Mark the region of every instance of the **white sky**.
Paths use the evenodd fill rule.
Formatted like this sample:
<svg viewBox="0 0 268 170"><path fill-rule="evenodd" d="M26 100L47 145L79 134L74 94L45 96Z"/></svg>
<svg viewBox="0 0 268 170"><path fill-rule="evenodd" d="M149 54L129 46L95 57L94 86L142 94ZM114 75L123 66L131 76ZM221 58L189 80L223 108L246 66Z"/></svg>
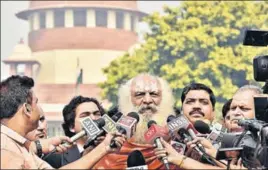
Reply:
<svg viewBox="0 0 268 170"><path fill-rule="evenodd" d="M27 21L21 20L16 17L15 14L16 13L23 10L27 9L29 4L29 1L1 1L1 59L5 58L11 55L13 49L15 45L19 42L20 38L23 38L26 44L28 35L28 30L29 30ZM162 11L162 9L163 5L176 6L178 6L180 2L178 1L138 1L138 8L142 11L147 13L151 13L155 11L163 12ZM2 61L1 63L1 80L6 77L6 68L2 65Z"/></svg>

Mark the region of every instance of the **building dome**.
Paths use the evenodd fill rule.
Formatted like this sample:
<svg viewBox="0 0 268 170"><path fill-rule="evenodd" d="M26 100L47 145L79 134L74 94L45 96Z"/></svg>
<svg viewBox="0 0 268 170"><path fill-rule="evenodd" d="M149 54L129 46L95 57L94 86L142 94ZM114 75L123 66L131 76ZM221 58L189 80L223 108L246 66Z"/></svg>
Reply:
<svg viewBox="0 0 268 170"><path fill-rule="evenodd" d="M23 40L21 39L19 43L15 46L11 55L12 56L7 57L10 59L28 59L32 58L32 53L30 47L28 45L24 44Z"/></svg>
<svg viewBox="0 0 268 170"><path fill-rule="evenodd" d="M7 57L9 58L6 59L2 61L6 63L6 64L11 63L22 63L26 62L39 63L33 58L32 53L32 52L29 46L25 44L24 43L23 39L20 40L20 41L14 48L11 55Z"/></svg>
<svg viewBox="0 0 268 170"><path fill-rule="evenodd" d="M142 14L144 14L139 11L138 10L137 5L137 1L133 0L135 1L30 1L28 9L17 13L17 17L19 17L21 19L28 20L28 18L31 14L32 12L43 9L64 8L115 8L119 9L128 10Z"/></svg>
<svg viewBox="0 0 268 170"><path fill-rule="evenodd" d="M31 1L28 9L27 9L16 14L17 17L21 19L28 20L30 29L28 36L29 44L32 52L38 52L55 50L76 49L93 49L104 50L127 51L129 47L136 43L138 39L137 34L137 26L142 17L146 16L146 14L137 10L137 1Z"/></svg>

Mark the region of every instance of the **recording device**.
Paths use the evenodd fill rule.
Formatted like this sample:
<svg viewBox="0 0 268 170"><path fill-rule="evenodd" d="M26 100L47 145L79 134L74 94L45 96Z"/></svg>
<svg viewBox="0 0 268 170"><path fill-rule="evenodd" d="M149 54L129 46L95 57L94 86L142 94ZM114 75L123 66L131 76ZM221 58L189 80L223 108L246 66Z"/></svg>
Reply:
<svg viewBox="0 0 268 170"><path fill-rule="evenodd" d="M167 126L170 132L176 135L180 134L179 133L179 130L182 129L186 129L191 137L192 137L192 139L196 138L196 134L198 133L191 123L189 121L184 115L179 115L179 116L174 118L173 116L169 116L167 120ZM180 136L177 137L180 138Z"/></svg>
<svg viewBox="0 0 268 170"><path fill-rule="evenodd" d="M258 30L246 30L244 38L243 45L254 46L268 46L268 31Z"/></svg>
<svg viewBox="0 0 268 170"><path fill-rule="evenodd" d="M257 120L260 120L265 122L268 123L268 97L254 97L254 102L255 112L255 116Z"/></svg>
<svg viewBox="0 0 268 170"><path fill-rule="evenodd" d="M188 142L191 141L196 138L196 134L198 133L191 123L188 120L184 115L181 115L174 119L174 117L168 117L167 122L168 120L168 124L167 125L169 129L172 133L178 134L178 135L184 142ZM200 160L207 163L211 163L213 165L217 164L206 154L206 153L204 148L201 143L196 143L196 146L195 146L193 151L191 157L197 159L195 160Z"/></svg>
<svg viewBox="0 0 268 170"><path fill-rule="evenodd" d="M164 140L168 140L169 138L167 129L156 124L156 122L151 120L151 121L148 122L147 127L148 125L148 130L144 135L145 140L149 143L152 144L154 143L158 149L163 149L163 146L160 140L160 138L163 138ZM168 161L166 156L165 156L161 158L161 159L164 164L166 168L166 169L170 169L169 166Z"/></svg>
<svg viewBox="0 0 268 170"><path fill-rule="evenodd" d="M207 136L207 140L208 139L212 142L213 146L217 149L220 147L221 139L222 141L223 134L227 132L227 129L222 126L222 125L218 123L212 124L214 125L210 127L209 125L204 122L200 120L197 120L194 124L195 129L199 132L203 134L210 134Z"/></svg>
<svg viewBox="0 0 268 170"><path fill-rule="evenodd" d="M250 130L248 131L255 132L260 131L263 127L265 123L265 122L259 120L253 119L241 119L239 120L238 121L238 125L244 127L245 129L246 130Z"/></svg>
<svg viewBox="0 0 268 170"><path fill-rule="evenodd" d="M133 112L130 112L132 113L127 116L122 115L120 119L117 121L117 125L120 126L125 129L127 133L126 134L127 138L128 138L132 137L136 130L136 125L139 120L139 117L137 113Z"/></svg>
<svg viewBox="0 0 268 170"><path fill-rule="evenodd" d="M71 141L74 136L79 136L79 133L83 134L83 131L85 131L88 137L88 139L85 145L84 144L84 148L86 148L93 143L95 139L103 133L103 131L102 129L105 124L105 120L102 118L101 118L97 120L93 120L89 117L87 117L81 120L80 119L83 130L77 134L72 137L71 136ZM75 141L80 138L80 137L75 140Z"/></svg>
<svg viewBox="0 0 268 170"><path fill-rule="evenodd" d="M245 131L242 133L227 133L223 134L222 142L221 143L221 147L218 151L216 159L226 159L229 157L230 153L234 156L234 153L242 158L242 162L245 167L250 168L267 168L268 166L268 159L266 155L268 150L266 144L266 147L264 143L264 145L259 143L259 136L254 135L252 134L254 133ZM246 126L248 126L247 123ZM235 151L233 152L230 151Z"/></svg>
<svg viewBox="0 0 268 170"><path fill-rule="evenodd" d="M72 143L85 136L86 135L90 138L88 139L95 138L95 136L101 132L100 128L102 128L105 124L105 123L104 119L100 118L101 119L95 120L94 121L89 117L87 117L80 120L83 129L78 133L71 137L71 141ZM55 147L49 154L48 154L43 158L44 160L52 154L56 152L57 151ZM69 146L69 143L63 143L64 146Z"/></svg>
<svg viewBox="0 0 268 170"><path fill-rule="evenodd" d="M92 138L93 137L89 137L87 141L85 143L83 147L84 147L85 150L87 147L95 145L94 141L98 138L96 137L103 136L107 133L112 133L117 131L117 127L115 126L117 126L115 122L116 121L118 120L118 116L116 114L111 117L113 118L111 118L106 114L105 113L102 117L102 118L105 122L105 126L102 127L99 133Z"/></svg>
<svg viewBox="0 0 268 170"><path fill-rule="evenodd" d="M123 128L120 126L118 126L116 127L118 132L122 134L126 135L127 131ZM114 139L115 137L111 140L110 147L112 148L116 148L117 147L116 143Z"/></svg>
<svg viewBox="0 0 268 170"><path fill-rule="evenodd" d="M107 114L105 114L101 117L105 120L105 126L103 128L107 133L110 132L112 133L117 131L116 124L116 120L114 121L115 118L114 117L110 118Z"/></svg>
<svg viewBox="0 0 268 170"><path fill-rule="evenodd" d="M148 165L147 167L144 157L140 151L138 150L134 150L136 151L131 152L128 157L127 160L127 168L125 169L130 170L146 170L148 169Z"/></svg>

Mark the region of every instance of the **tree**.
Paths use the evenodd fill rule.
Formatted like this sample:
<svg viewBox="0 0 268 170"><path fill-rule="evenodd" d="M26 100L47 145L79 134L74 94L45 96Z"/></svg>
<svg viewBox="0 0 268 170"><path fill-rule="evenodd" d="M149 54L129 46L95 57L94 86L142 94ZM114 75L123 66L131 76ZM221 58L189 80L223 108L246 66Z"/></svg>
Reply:
<svg viewBox="0 0 268 170"><path fill-rule="evenodd" d="M164 7L164 16L156 12L144 19L149 25L151 31L145 35L145 42L140 48L136 50L134 56L128 53L114 61L104 71L108 78L107 82L101 83L103 91L103 95L115 104L117 100L116 94L119 84L133 77L137 74L143 72L149 72L164 78L170 83L177 101L176 105L180 106L180 99L182 88L186 85L192 82L198 82L203 83L211 87L217 96L217 101L222 103L231 98L236 89L244 84L253 83L253 72L252 61L254 56L268 53L267 47L251 47L242 45L244 34L246 29L268 29L268 2L249 2L245 1L229 2L216 1L202 2L195 1L189 2L183 1L178 8ZM222 106L217 105L218 109Z"/></svg>

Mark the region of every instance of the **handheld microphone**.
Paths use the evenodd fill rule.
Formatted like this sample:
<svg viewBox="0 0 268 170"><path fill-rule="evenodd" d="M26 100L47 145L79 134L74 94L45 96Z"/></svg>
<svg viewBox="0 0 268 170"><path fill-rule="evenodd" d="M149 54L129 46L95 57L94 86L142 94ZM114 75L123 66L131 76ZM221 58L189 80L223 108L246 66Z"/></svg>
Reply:
<svg viewBox="0 0 268 170"><path fill-rule="evenodd" d="M90 117L86 117L86 118L80 120L83 130L78 133L72 137L71 136L71 141L74 142L87 134L88 137L89 135L89 138L93 138L102 131L99 129L102 128L105 124L105 123L104 119L100 118L101 119L95 120L93 121ZM68 145L68 143L64 144L67 145Z"/></svg>
<svg viewBox="0 0 268 170"><path fill-rule="evenodd" d="M194 135L198 133L191 123L188 120L184 115L181 115L176 118L169 116L168 120L166 120L170 122L167 123L168 129L169 127L170 132L176 135L178 135L178 131L183 128L184 129L186 129L189 133L190 135L193 139L197 137Z"/></svg>
<svg viewBox="0 0 268 170"><path fill-rule="evenodd" d="M112 118L106 114L103 115L102 118L105 122L105 126L99 128L102 128L98 134L99 135L97 135L93 138L89 138L86 142L84 146L84 150L85 149L90 146L93 145L94 145L94 141L98 136L102 136L105 135L105 131L107 133L112 133L117 131L117 127L115 126L117 126L115 122L116 121L120 118L118 118L119 116L117 112L117 116L115 113L112 117Z"/></svg>
<svg viewBox="0 0 268 170"><path fill-rule="evenodd" d="M130 170L146 170L148 169L148 165L147 167L144 157L140 151L138 150L134 150L136 151L131 152L128 157L127 160L127 168L125 169Z"/></svg>
<svg viewBox="0 0 268 170"><path fill-rule="evenodd" d="M175 119L171 120L168 124L169 129L171 132L179 134L180 137L185 138L183 139L187 141L186 142L190 141L196 138L196 134L197 132L193 126L184 115L180 115ZM214 165L215 165L215 162L211 160L210 159L205 153L205 149L202 145L201 143L196 143L196 145L194 148L196 152L192 152L193 156L197 159L198 158L203 158L208 162ZM201 156L198 156L199 155Z"/></svg>
<svg viewBox="0 0 268 170"><path fill-rule="evenodd" d="M105 120L105 127L104 125L103 130L105 130L105 132L109 133L107 132L111 132L112 133L117 131L116 124L114 120L115 119L117 118L113 117L111 118L106 114L105 114L101 117Z"/></svg>
<svg viewBox="0 0 268 170"><path fill-rule="evenodd" d="M139 115L137 113L133 112L128 116L124 116L123 114L117 122L117 125L120 126L125 129L127 133L126 134L127 138L128 138L132 137L134 133L136 130L136 125L139 120Z"/></svg>
<svg viewBox="0 0 268 170"><path fill-rule="evenodd" d="M149 143L154 143L158 149L163 149L163 146L160 140L161 137L165 139L163 140L168 140L168 138L169 138L167 129L164 128L156 124L155 121L151 121L153 120L149 121L147 125L149 128L147 132L144 135L145 140ZM161 158L161 159L164 164L166 168L166 169L170 169L169 166L167 158L167 156L165 156Z"/></svg>
<svg viewBox="0 0 268 170"><path fill-rule="evenodd" d="M215 124L211 127L209 127L209 125L204 122L200 120L197 120L194 124L195 129L201 133L204 134L210 134L207 136L207 140L208 139L212 142L213 146L217 149L219 149L224 133L226 133L227 130L221 124L217 123Z"/></svg>
<svg viewBox="0 0 268 170"><path fill-rule="evenodd" d="M126 135L127 131L123 128L120 126L118 126L116 127L119 133ZM117 147L116 143L114 139L116 137L114 137L111 142L110 145L111 148L116 148Z"/></svg>
<svg viewBox="0 0 268 170"><path fill-rule="evenodd" d="M95 136L101 132L101 130L99 128L103 127L105 124L105 123L104 119L101 118L97 120L93 121L90 117L87 117L80 120L83 129L78 133L70 138L72 143L76 141L86 135L90 137L88 138L91 139L95 137ZM43 159L45 159L51 155L52 154L56 152L56 148L50 152L50 153L46 155ZM70 145L68 144L70 143L66 142L62 144L66 147Z"/></svg>

